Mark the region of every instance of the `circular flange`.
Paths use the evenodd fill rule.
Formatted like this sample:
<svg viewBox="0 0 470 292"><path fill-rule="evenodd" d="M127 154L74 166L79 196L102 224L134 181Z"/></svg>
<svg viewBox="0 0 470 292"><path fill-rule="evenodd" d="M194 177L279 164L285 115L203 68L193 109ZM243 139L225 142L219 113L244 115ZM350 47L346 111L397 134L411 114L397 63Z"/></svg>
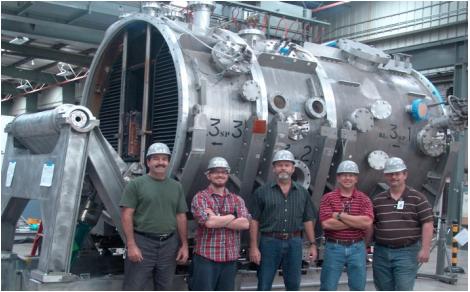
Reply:
<svg viewBox="0 0 470 292"><path fill-rule="evenodd" d="M246 101L255 101L259 98L261 97L261 91L260 87L256 81L252 80L249 80L244 83L242 88L241 97Z"/></svg>
<svg viewBox="0 0 470 292"><path fill-rule="evenodd" d="M310 98L306 100L305 105L305 110L308 116L312 118L322 118L326 116L326 106L324 100L316 97L317 98Z"/></svg>
<svg viewBox="0 0 470 292"><path fill-rule="evenodd" d="M375 118L380 120L388 118L391 114L392 113L392 109L391 104L384 100L376 100L371 106L371 112L374 117Z"/></svg>
<svg viewBox="0 0 470 292"><path fill-rule="evenodd" d="M277 92L269 96L268 101L268 106L270 111L275 114L280 113L286 113L289 108L289 99L282 94L282 93Z"/></svg>
<svg viewBox="0 0 470 292"><path fill-rule="evenodd" d="M352 114L351 115L351 121L356 129L361 132L367 132L373 128L374 124L373 116L371 112L366 108L359 108L355 110L354 110Z"/></svg>
<svg viewBox="0 0 470 292"><path fill-rule="evenodd" d="M443 154L446 150L446 135L442 132L435 128L431 127L427 125L418 133L417 138L418 146L423 153L429 156L433 157L437 157Z"/></svg>
<svg viewBox="0 0 470 292"><path fill-rule="evenodd" d="M383 170L385 166L385 163L389 157L387 153L381 150L375 150L370 153L369 154L367 159L370 167L376 170Z"/></svg>
<svg viewBox="0 0 470 292"><path fill-rule="evenodd" d="M294 172L292 176L292 179L301 185L307 190L310 185L311 178L310 175L310 171L308 167L304 162L299 160L295 160L294 164L295 168Z"/></svg>

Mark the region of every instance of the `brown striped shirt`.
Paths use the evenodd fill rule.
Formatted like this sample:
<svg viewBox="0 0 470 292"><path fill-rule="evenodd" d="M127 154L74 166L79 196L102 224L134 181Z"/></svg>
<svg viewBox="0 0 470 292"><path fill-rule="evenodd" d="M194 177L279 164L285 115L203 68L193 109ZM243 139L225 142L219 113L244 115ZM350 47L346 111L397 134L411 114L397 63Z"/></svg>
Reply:
<svg viewBox="0 0 470 292"><path fill-rule="evenodd" d="M407 186L400 199L395 200L391 196L389 191L383 192L377 195L373 198L374 214L375 212L374 232L375 242L378 244L395 247L413 244L421 238L421 230L422 224L433 220L432 208L425 195ZM398 209L400 200L404 201L403 209Z"/></svg>

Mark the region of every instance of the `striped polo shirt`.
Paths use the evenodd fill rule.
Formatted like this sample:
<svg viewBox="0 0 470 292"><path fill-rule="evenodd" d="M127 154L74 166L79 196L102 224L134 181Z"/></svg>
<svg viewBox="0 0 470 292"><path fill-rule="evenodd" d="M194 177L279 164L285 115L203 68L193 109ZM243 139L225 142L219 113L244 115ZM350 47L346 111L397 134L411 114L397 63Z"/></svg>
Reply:
<svg viewBox="0 0 470 292"><path fill-rule="evenodd" d="M293 182L286 198L279 186L276 182L268 183L258 188L253 195L253 202L251 210L252 218L259 222L259 228L261 232L284 232L289 233L299 231L304 229L303 223L307 221L314 221L316 216L313 205L311 201L310 195L306 189L294 181Z"/></svg>
<svg viewBox="0 0 470 292"><path fill-rule="evenodd" d="M432 207L426 198L423 194L407 186L404 191L400 199L396 200L392 198L389 191L383 192L377 195L373 199L373 203L375 215L374 230L375 243L392 247L405 246L410 245L421 239L421 228L423 223L433 221Z"/></svg>
<svg viewBox="0 0 470 292"><path fill-rule="evenodd" d="M342 196L339 189L335 189L334 191L327 193L323 195L320 204L320 221L322 222L328 219L332 218L332 213L337 212L341 212L356 216L367 216L373 219L374 217L372 203L368 196L356 189L353 192L351 197L346 197ZM326 239L349 240L359 240L364 238L365 234L365 230L364 230L351 227L343 230L324 230L324 235Z"/></svg>

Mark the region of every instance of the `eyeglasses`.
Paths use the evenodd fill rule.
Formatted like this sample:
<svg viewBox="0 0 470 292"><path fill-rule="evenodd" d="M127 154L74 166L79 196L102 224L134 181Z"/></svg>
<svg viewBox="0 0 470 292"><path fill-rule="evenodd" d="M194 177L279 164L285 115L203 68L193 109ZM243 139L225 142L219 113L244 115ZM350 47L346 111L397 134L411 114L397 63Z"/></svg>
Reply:
<svg viewBox="0 0 470 292"><path fill-rule="evenodd" d="M212 170L208 173L213 174L221 174L228 175L228 172L225 170Z"/></svg>

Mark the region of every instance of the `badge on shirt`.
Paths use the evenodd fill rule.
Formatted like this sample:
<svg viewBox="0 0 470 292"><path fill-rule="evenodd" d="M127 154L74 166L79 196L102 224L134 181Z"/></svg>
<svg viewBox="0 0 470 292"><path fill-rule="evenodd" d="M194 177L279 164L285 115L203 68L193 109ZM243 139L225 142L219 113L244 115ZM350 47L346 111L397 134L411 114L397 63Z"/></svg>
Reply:
<svg viewBox="0 0 470 292"><path fill-rule="evenodd" d="M404 208L404 202L405 201L402 200L398 201L397 206L397 210L403 210Z"/></svg>

